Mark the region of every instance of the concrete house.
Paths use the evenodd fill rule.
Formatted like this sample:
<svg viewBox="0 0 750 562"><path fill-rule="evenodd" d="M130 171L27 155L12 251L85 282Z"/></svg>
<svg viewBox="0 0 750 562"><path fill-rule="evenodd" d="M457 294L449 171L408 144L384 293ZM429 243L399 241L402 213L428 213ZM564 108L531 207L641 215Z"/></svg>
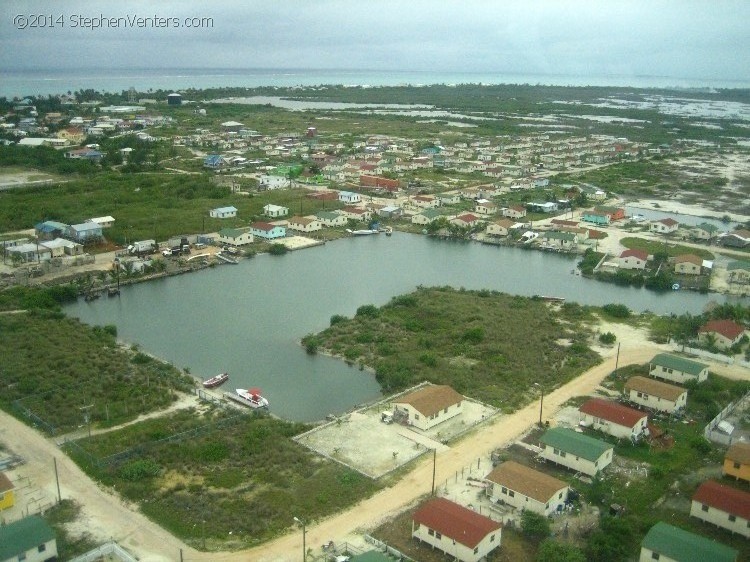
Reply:
<svg viewBox="0 0 750 562"><path fill-rule="evenodd" d="M571 429L556 427L547 430L540 439L543 451L539 454L544 459L582 473L593 476L605 468L613 461L613 446L603 441L582 434Z"/></svg>
<svg viewBox="0 0 750 562"><path fill-rule="evenodd" d="M503 216L514 219L520 219L525 217L527 213L526 208L522 206L518 205L513 205L503 209L502 212Z"/></svg>
<svg viewBox="0 0 750 562"><path fill-rule="evenodd" d="M288 229L306 233L318 231L322 229L322 225L318 219L314 217L307 217L295 216L289 219Z"/></svg>
<svg viewBox="0 0 750 562"><path fill-rule="evenodd" d="M690 515L734 533L750 538L750 493L742 490L721 484L715 481L710 480L701 484L692 497Z"/></svg>
<svg viewBox="0 0 750 562"><path fill-rule="evenodd" d="M372 213L370 210L357 207L347 206L342 208L339 212L348 219L351 219L364 222L369 221L372 217Z"/></svg>
<svg viewBox="0 0 750 562"><path fill-rule="evenodd" d="M542 234L543 245L549 248L563 249L566 250L575 248L578 243L578 235L571 232L549 231Z"/></svg>
<svg viewBox="0 0 750 562"><path fill-rule="evenodd" d="M489 235L494 236L507 236L515 223L509 219L499 219L489 223L486 228L485 232Z"/></svg>
<svg viewBox="0 0 750 562"><path fill-rule="evenodd" d="M663 234L667 234L672 233L677 231L679 227L679 223L673 219L669 218L658 220L650 223L649 228L650 232L655 232Z"/></svg>
<svg viewBox="0 0 750 562"><path fill-rule="evenodd" d="M41 516L33 515L0 527L0 562L44 562L57 560L58 555L55 535L52 529Z"/></svg>
<svg viewBox="0 0 750 562"><path fill-rule="evenodd" d="M338 195L338 200L348 204L357 203L361 202L361 195L358 193L346 191L340 191Z"/></svg>
<svg viewBox="0 0 750 562"><path fill-rule="evenodd" d="M477 225L481 222L480 218L470 213L464 213L450 220L450 223L463 228L471 228Z"/></svg>
<svg viewBox="0 0 750 562"><path fill-rule="evenodd" d="M283 217L288 215L289 209L285 207L272 204L268 204L263 207L263 214L268 217L273 218Z"/></svg>
<svg viewBox="0 0 750 562"><path fill-rule="evenodd" d="M20 262L38 262L50 260L52 256L52 251L41 244L23 243L5 249L6 254L9 256L11 260L17 260Z"/></svg>
<svg viewBox="0 0 750 562"><path fill-rule="evenodd" d="M73 256L82 255L84 252L84 248L82 244L62 238L56 238L56 239L44 242L40 242L40 246L44 246L45 248L49 249L51 253L51 257Z"/></svg>
<svg viewBox="0 0 750 562"><path fill-rule="evenodd" d="M501 540L502 524L446 499L438 497L430 500L421 506L414 514L412 524L412 537L431 545L457 560L464 562L478 562L486 558L491 551L500 546Z"/></svg>
<svg viewBox="0 0 750 562"><path fill-rule="evenodd" d="M727 265L728 279L730 283L734 282L744 284L750 283L750 262L737 260L739 261L732 261Z"/></svg>
<svg viewBox="0 0 750 562"><path fill-rule="evenodd" d="M724 475L731 476L737 479L750 482L750 443L740 442L736 442L730 446L725 455L722 470Z"/></svg>
<svg viewBox="0 0 750 562"><path fill-rule="evenodd" d="M70 225L66 231L66 237L81 243L92 241L102 238L103 234L102 228L99 224L91 222Z"/></svg>
<svg viewBox="0 0 750 562"><path fill-rule="evenodd" d="M263 222L255 222L250 225L252 235L265 239L274 239L286 237L286 229L284 226Z"/></svg>
<svg viewBox="0 0 750 562"><path fill-rule="evenodd" d="M719 231L718 227L708 223L702 223L698 225L693 227L690 231L693 238L700 240L711 240L717 236Z"/></svg>
<svg viewBox="0 0 750 562"><path fill-rule="evenodd" d="M413 224L424 225L429 224L438 219L444 216L440 210L436 209L428 209L418 214L413 215L411 221Z"/></svg>
<svg viewBox="0 0 750 562"><path fill-rule="evenodd" d="M487 494L493 502L506 504L520 510L526 509L542 515L547 516L562 509L567 499L570 488L566 483L551 476L521 464L514 461L506 461L496 467L485 478L489 485L486 489Z"/></svg>
<svg viewBox="0 0 750 562"><path fill-rule="evenodd" d="M611 401L597 398L593 398L586 401L579 409L581 425L597 430L617 438L629 439L634 442L639 440L647 430L648 417L645 413Z"/></svg>
<svg viewBox="0 0 750 562"><path fill-rule="evenodd" d="M724 349L728 349L739 342L745 334L745 327L731 320L725 319L720 320L711 320L699 328L698 333L699 340L703 342L713 341L717 347Z"/></svg>
<svg viewBox="0 0 750 562"><path fill-rule="evenodd" d="M622 269L638 269L642 270L645 269L649 256L648 252L637 249L628 249L621 253L618 259L618 266Z"/></svg>
<svg viewBox="0 0 750 562"><path fill-rule="evenodd" d="M487 215L493 215L497 213L498 209L497 204L491 201L485 199L481 199L476 201L474 212L478 214Z"/></svg>
<svg viewBox="0 0 750 562"><path fill-rule="evenodd" d="M9 509L15 505L15 487L11 481L5 473L0 472L0 513L7 509Z"/></svg>
<svg viewBox="0 0 750 562"><path fill-rule="evenodd" d="M328 227L343 226L347 224L347 217L339 212L331 211L320 211L315 214L315 216L322 225Z"/></svg>
<svg viewBox="0 0 750 562"><path fill-rule="evenodd" d="M693 381L702 382L706 380L708 375L708 365L673 355L664 353L661 353L654 356L649 363L649 376L683 384L689 381Z"/></svg>
<svg viewBox="0 0 750 562"><path fill-rule="evenodd" d="M703 260L699 256L692 254L686 254L684 255L676 256L674 259L674 269L675 273L683 275L701 275Z"/></svg>
<svg viewBox="0 0 750 562"><path fill-rule="evenodd" d="M661 562L738 562L738 551L720 543L663 522L657 522L649 531L643 540L640 554L639 562L652 562L657 560Z"/></svg>
<svg viewBox="0 0 750 562"><path fill-rule="evenodd" d="M228 229L223 229L218 232L218 239L219 243L236 247L247 245L253 243L254 238L249 228L226 228Z"/></svg>
<svg viewBox="0 0 750 562"><path fill-rule="evenodd" d="M210 210L209 215L212 218L222 218L220 219L229 218L233 218L237 216L237 208L232 206L217 208Z"/></svg>
<svg viewBox="0 0 750 562"><path fill-rule="evenodd" d="M393 401L394 411L410 425L425 431L449 419L461 414L462 410L463 396L447 385L430 385L398 398Z"/></svg>
<svg viewBox="0 0 750 562"><path fill-rule="evenodd" d="M631 402L647 408L672 414L680 412L686 407L688 391L684 388L645 377L633 376L624 384L624 396Z"/></svg>
<svg viewBox="0 0 750 562"><path fill-rule="evenodd" d="M115 222L115 218L111 216L103 216L101 217L96 217L88 219L86 222L91 222L95 223L99 225L103 228L108 228L113 226Z"/></svg>
<svg viewBox="0 0 750 562"><path fill-rule="evenodd" d="M418 195L411 198L412 204L417 207L424 209L436 208L440 206L440 200L436 197L428 195Z"/></svg>
<svg viewBox="0 0 750 562"><path fill-rule="evenodd" d="M63 236L69 227L69 225L64 223L48 220L35 225L35 235L40 240L51 240Z"/></svg>

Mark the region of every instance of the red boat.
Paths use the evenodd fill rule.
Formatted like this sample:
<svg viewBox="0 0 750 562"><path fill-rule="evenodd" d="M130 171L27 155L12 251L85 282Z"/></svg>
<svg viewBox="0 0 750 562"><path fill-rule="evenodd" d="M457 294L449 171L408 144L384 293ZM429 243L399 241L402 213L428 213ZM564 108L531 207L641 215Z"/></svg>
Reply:
<svg viewBox="0 0 750 562"><path fill-rule="evenodd" d="M226 373L221 373L204 381L202 385L206 388L214 388L219 386L225 382L229 379L229 374L225 372Z"/></svg>

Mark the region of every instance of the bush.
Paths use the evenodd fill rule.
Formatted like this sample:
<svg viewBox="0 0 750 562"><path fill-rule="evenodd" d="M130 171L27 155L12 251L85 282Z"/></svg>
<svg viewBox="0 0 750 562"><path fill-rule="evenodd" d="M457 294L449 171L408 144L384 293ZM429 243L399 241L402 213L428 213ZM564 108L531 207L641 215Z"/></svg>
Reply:
<svg viewBox="0 0 750 562"><path fill-rule="evenodd" d="M287 253L288 249L285 245L277 243L276 244L272 244L268 252L272 255L283 255Z"/></svg>
<svg viewBox="0 0 750 562"><path fill-rule="evenodd" d="M626 305L620 304L607 304L602 307L602 311L607 315L613 318L625 319L630 317L631 313L630 309Z"/></svg>
<svg viewBox="0 0 750 562"><path fill-rule="evenodd" d="M485 332L484 328L480 327L475 327L469 329L464 332L462 336L462 340L474 344L478 344L483 341L485 336Z"/></svg>
<svg viewBox="0 0 750 562"><path fill-rule="evenodd" d="M379 312L378 308L374 305L370 304L371 305L364 305L359 307L356 312L356 317L365 317L376 318L379 316Z"/></svg>
<svg viewBox="0 0 750 562"><path fill-rule="evenodd" d="M330 319L330 326L333 326L342 322L346 321L347 319L345 316L341 315L332 315Z"/></svg>
<svg viewBox="0 0 750 562"><path fill-rule="evenodd" d="M160 469L158 464L148 459L140 459L128 463L120 467L118 474L122 479L134 482L159 475Z"/></svg>
<svg viewBox="0 0 750 562"><path fill-rule="evenodd" d="M541 540L550 536L550 521L545 517L532 511L526 510L522 512L521 521L521 528L524 536L532 540Z"/></svg>
<svg viewBox="0 0 750 562"><path fill-rule="evenodd" d="M610 332L605 332L607 333L602 333L599 337L599 341L604 344L610 345L614 343L617 340L616 335Z"/></svg>
<svg viewBox="0 0 750 562"><path fill-rule="evenodd" d="M536 562L587 562L584 553L579 549L573 545L566 543L556 541L551 539L547 539L542 542L537 552Z"/></svg>

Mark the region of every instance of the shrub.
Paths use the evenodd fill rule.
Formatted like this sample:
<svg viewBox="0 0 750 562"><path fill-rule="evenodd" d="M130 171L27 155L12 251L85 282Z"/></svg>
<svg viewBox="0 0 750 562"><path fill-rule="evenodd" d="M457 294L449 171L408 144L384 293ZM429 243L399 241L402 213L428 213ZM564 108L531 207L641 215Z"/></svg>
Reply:
<svg viewBox="0 0 750 562"><path fill-rule="evenodd" d="M330 319L330 326L333 326L342 322L346 321L347 319L345 316L341 315L332 315Z"/></svg>
<svg viewBox="0 0 750 562"><path fill-rule="evenodd" d="M611 317L616 318L625 319L630 317L631 313L630 309L626 305L620 304L611 304L613 303L602 306L602 311L607 315Z"/></svg>
<svg viewBox="0 0 750 562"><path fill-rule="evenodd" d="M602 333L599 337L599 341L604 344L610 345L614 343L617 340L616 335L610 332L605 332L607 333Z"/></svg>
<svg viewBox="0 0 750 562"><path fill-rule="evenodd" d="M285 245L277 243L276 244L272 244L268 252L272 255L283 255L287 253L288 249Z"/></svg>
<svg viewBox="0 0 750 562"><path fill-rule="evenodd" d="M159 465L150 459L141 459L132 461L120 467L118 474L122 479L134 482L159 475L160 469Z"/></svg>
<svg viewBox="0 0 750 562"><path fill-rule="evenodd" d="M358 308L356 312L356 317L365 317L376 318L379 316L379 312L378 308L374 305L370 304L371 305L363 305Z"/></svg>
<svg viewBox="0 0 750 562"><path fill-rule="evenodd" d="M550 524L548 519L542 515L528 510L522 512L521 521L521 528L524 536L532 540L541 540L548 537L550 534Z"/></svg>
<svg viewBox="0 0 750 562"><path fill-rule="evenodd" d="M484 328L480 327L475 327L467 330L463 332L462 339L463 341L474 344L478 344L482 342L485 336L485 332Z"/></svg>

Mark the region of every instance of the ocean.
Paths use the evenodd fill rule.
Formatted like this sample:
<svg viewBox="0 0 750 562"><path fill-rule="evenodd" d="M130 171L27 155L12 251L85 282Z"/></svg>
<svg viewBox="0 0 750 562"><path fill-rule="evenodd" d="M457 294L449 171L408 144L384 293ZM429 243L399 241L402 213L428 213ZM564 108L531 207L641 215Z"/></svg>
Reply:
<svg viewBox="0 0 750 562"><path fill-rule="evenodd" d="M599 86L684 89L750 88L750 81L718 80L661 76L520 74L416 71L295 69L238 69L174 68L170 69L94 69L66 70L57 69L29 70L0 70L0 97L11 98L15 97L56 95L83 89L92 89L103 92L119 93L134 88L141 97L148 97L149 90L167 90L200 89L220 87L245 87L272 86L283 87L329 85L373 86L449 84L518 84L572 86Z"/></svg>

